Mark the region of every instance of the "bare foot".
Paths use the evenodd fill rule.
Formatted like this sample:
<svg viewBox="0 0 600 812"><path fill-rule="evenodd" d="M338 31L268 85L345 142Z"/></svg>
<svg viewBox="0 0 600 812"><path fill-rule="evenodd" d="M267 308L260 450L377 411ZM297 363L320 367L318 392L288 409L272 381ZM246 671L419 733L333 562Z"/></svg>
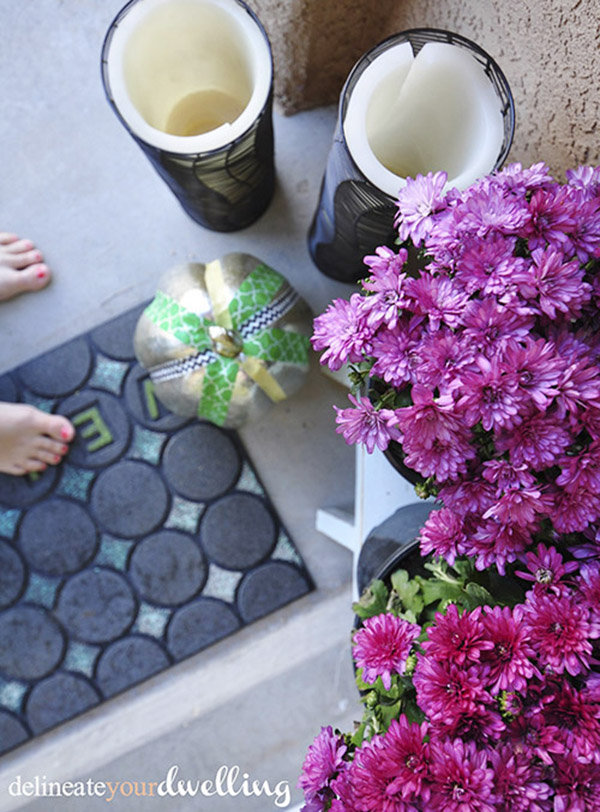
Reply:
<svg viewBox="0 0 600 812"><path fill-rule="evenodd" d="M47 265L42 262L43 256L30 240L19 239L16 235L0 231L0 301L9 299L22 292L39 290L47 285L52 275Z"/></svg>
<svg viewBox="0 0 600 812"><path fill-rule="evenodd" d="M0 402L0 472L15 475L21 475L31 472L45 470L47 466L59 463L68 450L68 442L73 439L75 431L68 419L60 415L49 414L30 405Z"/></svg>

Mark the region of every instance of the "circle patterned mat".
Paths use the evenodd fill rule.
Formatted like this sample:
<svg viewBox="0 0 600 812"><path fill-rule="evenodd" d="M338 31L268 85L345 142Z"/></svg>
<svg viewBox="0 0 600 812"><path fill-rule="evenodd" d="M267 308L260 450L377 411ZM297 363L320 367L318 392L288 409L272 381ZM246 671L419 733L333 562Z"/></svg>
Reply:
<svg viewBox="0 0 600 812"><path fill-rule="evenodd" d="M301 557L282 524L237 435L204 422L180 418L166 411L154 396L148 376L134 358L132 336L142 308L138 307L0 377L0 392L4 400L29 403L49 412L64 414L75 424L78 432L65 461L41 474L15 478L0 474L0 754L10 750L203 649L257 619L308 593L314 585Z"/></svg>

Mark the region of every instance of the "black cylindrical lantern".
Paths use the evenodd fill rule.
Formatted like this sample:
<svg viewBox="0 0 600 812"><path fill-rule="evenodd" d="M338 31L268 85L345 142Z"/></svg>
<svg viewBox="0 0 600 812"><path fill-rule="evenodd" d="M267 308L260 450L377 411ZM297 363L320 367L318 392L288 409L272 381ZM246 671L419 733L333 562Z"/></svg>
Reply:
<svg viewBox="0 0 600 812"><path fill-rule="evenodd" d="M514 105L508 82L496 62L478 46L460 35L435 29L415 29L393 35L364 55L353 68L341 92L336 128L317 207L309 233L309 249L314 262L326 275L344 282L355 282L369 272L362 259L381 245L392 245L397 236L393 224L396 211L395 199L406 178L439 170L448 172L448 185L463 189L478 178L500 167L509 153L514 131Z"/></svg>
<svg viewBox="0 0 600 812"><path fill-rule="evenodd" d="M108 30L102 50L102 77L107 98L121 121L190 216L200 224L215 231L234 231L250 225L264 212L273 195L275 177L273 147L272 102L273 69L271 51L266 32L255 14L240 0L131 0L119 13Z"/></svg>

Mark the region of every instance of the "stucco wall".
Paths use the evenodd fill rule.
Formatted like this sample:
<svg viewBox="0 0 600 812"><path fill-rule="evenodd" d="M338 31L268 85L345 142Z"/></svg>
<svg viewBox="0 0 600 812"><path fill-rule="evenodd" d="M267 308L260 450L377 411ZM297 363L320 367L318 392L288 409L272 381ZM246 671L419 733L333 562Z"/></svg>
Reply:
<svg viewBox="0 0 600 812"><path fill-rule="evenodd" d="M507 77L515 99L517 118L516 132L509 160L527 164L544 159L558 176L568 167L583 163L600 164L600 141L597 130L600 113L600 0L592 0L464 0L283 0L249 0L266 26L272 42L276 69L276 94L280 109L288 113L315 106L336 102L345 77L356 60L373 45L394 32L415 27L434 27L452 30L474 40L496 59Z"/></svg>

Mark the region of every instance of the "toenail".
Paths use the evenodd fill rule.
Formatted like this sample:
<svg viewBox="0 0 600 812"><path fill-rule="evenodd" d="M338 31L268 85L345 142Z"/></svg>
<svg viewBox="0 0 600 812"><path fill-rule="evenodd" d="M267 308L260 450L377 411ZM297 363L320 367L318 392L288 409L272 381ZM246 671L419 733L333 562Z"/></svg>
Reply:
<svg viewBox="0 0 600 812"><path fill-rule="evenodd" d="M42 255L40 251L35 251L33 255L35 260L38 261L42 259Z"/></svg>
<svg viewBox="0 0 600 812"><path fill-rule="evenodd" d="M62 454L66 454L67 453L69 449L68 446L64 445L61 448L61 452Z"/></svg>
<svg viewBox="0 0 600 812"><path fill-rule="evenodd" d="M58 455L54 455L53 460L56 464L57 463L60 461L61 457Z"/></svg>
<svg viewBox="0 0 600 812"><path fill-rule="evenodd" d="M47 275L47 271L48 269L44 266L40 266L36 274L37 278L42 279L46 277Z"/></svg>
<svg viewBox="0 0 600 812"><path fill-rule="evenodd" d="M61 437L66 440L70 439L71 434L69 429L67 427L63 427L61 430Z"/></svg>

